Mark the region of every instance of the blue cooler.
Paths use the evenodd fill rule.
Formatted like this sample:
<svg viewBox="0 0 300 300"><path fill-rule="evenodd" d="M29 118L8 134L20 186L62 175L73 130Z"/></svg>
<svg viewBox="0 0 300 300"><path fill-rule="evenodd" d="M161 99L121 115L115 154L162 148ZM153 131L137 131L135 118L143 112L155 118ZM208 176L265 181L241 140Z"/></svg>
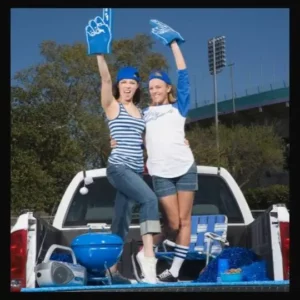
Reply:
<svg viewBox="0 0 300 300"><path fill-rule="evenodd" d="M76 237L71 243L71 247L74 253L79 264L85 267L89 276L103 276L106 270L112 266L117 263L121 256L123 251L123 240L118 236L114 234L102 232L95 232L93 233L86 233Z"/></svg>

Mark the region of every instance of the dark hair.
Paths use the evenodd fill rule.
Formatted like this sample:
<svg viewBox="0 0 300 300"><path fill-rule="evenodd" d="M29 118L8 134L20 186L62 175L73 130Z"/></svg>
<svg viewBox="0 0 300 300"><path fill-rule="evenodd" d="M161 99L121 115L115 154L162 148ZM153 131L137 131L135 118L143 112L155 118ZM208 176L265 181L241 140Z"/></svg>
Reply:
<svg viewBox="0 0 300 300"><path fill-rule="evenodd" d="M138 87L133 96L133 104L135 104L135 105L139 103L141 99L141 92L140 87ZM120 97L120 93L118 85L118 83L114 83L116 84L113 84L113 95L116 100Z"/></svg>

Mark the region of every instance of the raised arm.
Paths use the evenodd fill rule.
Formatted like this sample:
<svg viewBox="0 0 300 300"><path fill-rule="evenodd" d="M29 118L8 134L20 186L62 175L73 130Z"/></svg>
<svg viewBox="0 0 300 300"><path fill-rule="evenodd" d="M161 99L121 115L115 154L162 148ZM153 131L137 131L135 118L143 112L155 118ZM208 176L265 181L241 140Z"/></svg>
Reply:
<svg viewBox="0 0 300 300"><path fill-rule="evenodd" d="M112 89L112 81L110 73L107 64L105 60L104 55L97 55L97 59L98 67L101 79L101 104L106 113L110 111L112 107L116 106L116 101L113 96Z"/></svg>
<svg viewBox="0 0 300 300"><path fill-rule="evenodd" d="M182 116L185 117L187 116L190 106L190 85L189 78L185 61L183 55L179 46L177 42L176 41L172 41L170 45L171 48L173 53L176 65L178 72L177 95L177 101L178 109Z"/></svg>
<svg viewBox="0 0 300 300"><path fill-rule="evenodd" d="M188 74L186 67L185 61L181 51L178 45L185 42L184 38L176 31L169 26L155 19L150 20L151 32L154 36L156 38L161 41L165 45L169 46L172 50L175 60L178 71L177 97L176 104L180 113L184 117L186 117L188 113L190 105L190 86Z"/></svg>
<svg viewBox="0 0 300 300"><path fill-rule="evenodd" d="M97 59L98 67L101 79L101 104L108 118L114 118L118 113L118 102L114 99L112 89L112 81L108 67L103 54L108 54L111 52L112 32L112 16L113 16L111 8L103 8L102 15L90 20L85 28L86 37L87 43L88 55L95 55Z"/></svg>
<svg viewBox="0 0 300 300"><path fill-rule="evenodd" d="M179 70L183 70L186 69L186 64L183 55L179 46L177 42L176 41L172 41L170 45L171 48L173 53L177 69Z"/></svg>

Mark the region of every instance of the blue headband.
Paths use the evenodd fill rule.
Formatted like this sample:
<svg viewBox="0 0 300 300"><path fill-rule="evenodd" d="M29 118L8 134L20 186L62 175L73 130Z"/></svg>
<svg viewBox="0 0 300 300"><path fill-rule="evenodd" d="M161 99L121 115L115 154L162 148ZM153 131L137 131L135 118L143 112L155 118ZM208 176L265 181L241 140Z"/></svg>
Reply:
<svg viewBox="0 0 300 300"><path fill-rule="evenodd" d="M155 78L159 79L163 81L167 84L170 85L172 84L170 79L166 72L162 71L154 71L156 72L152 72L149 77L148 81L150 81L150 80Z"/></svg>
<svg viewBox="0 0 300 300"><path fill-rule="evenodd" d="M137 81L138 83L140 80L139 75L137 69L136 69L132 67L123 67L118 71L117 78L117 83L122 80L125 79L132 79Z"/></svg>

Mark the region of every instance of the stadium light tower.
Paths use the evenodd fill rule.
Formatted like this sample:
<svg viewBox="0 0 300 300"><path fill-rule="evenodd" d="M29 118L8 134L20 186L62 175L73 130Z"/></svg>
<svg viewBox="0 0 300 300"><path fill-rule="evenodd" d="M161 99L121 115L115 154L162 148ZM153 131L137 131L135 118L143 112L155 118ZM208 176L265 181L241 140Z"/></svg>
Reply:
<svg viewBox="0 0 300 300"><path fill-rule="evenodd" d="M219 37L214 37L208 40L208 55L209 71L211 75L213 75L214 98L215 110L215 115L216 137L216 141L217 149L219 152L219 139L218 122L219 124L218 117L218 113L217 90L217 74L219 74L223 69L226 65L225 36L217 36Z"/></svg>
<svg viewBox="0 0 300 300"><path fill-rule="evenodd" d="M233 79L233 67L235 64L236 63L231 63L227 65L230 69L230 76L231 84L232 98L233 110L234 114L236 112L235 107L235 98L234 94Z"/></svg>

